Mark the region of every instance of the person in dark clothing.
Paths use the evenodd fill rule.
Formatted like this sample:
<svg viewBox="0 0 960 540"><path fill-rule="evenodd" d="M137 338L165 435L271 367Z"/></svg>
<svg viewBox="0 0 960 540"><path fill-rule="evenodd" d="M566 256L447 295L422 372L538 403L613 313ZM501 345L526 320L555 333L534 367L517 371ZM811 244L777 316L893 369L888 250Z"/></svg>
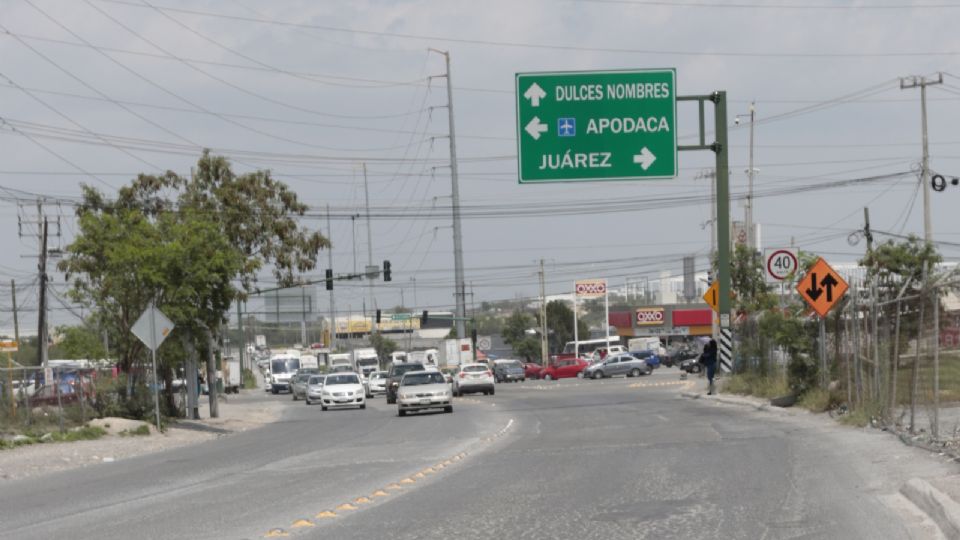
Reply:
<svg viewBox="0 0 960 540"><path fill-rule="evenodd" d="M708 391L708 395L712 395L715 393L714 380L717 363L717 342L713 339L711 339L704 348L699 361L704 366L709 383Z"/></svg>

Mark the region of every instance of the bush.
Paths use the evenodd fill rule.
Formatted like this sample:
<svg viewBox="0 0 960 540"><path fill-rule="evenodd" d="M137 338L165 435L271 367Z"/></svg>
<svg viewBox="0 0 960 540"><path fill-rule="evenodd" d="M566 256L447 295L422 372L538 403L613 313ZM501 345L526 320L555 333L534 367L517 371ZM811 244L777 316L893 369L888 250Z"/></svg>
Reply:
<svg viewBox="0 0 960 540"><path fill-rule="evenodd" d="M790 391L786 382L782 377L776 375L768 376L764 376L754 373L734 374L723 383L723 390L730 393L754 396L764 398L772 398L787 395Z"/></svg>
<svg viewBox="0 0 960 540"><path fill-rule="evenodd" d="M811 388L802 394L798 402L798 405L815 413L820 413L835 409L842 403L838 396L820 388Z"/></svg>
<svg viewBox="0 0 960 540"><path fill-rule="evenodd" d="M819 369L816 361L805 355L793 355L790 360L787 367L787 374L790 390L799 395L804 393L809 390L817 387Z"/></svg>
<svg viewBox="0 0 960 540"><path fill-rule="evenodd" d="M144 424L132 430L123 430L118 434L123 437L130 436L150 436L150 427Z"/></svg>
<svg viewBox="0 0 960 540"><path fill-rule="evenodd" d="M257 388L256 380L254 374L252 370L245 367L242 371L243 384L243 388L248 390Z"/></svg>

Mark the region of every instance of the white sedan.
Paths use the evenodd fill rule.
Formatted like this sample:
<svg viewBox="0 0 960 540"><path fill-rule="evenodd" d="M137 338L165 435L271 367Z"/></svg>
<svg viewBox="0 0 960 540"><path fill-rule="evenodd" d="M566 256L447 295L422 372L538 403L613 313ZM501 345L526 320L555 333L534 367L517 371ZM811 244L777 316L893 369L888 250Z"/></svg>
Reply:
<svg viewBox="0 0 960 540"><path fill-rule="evenodd" d="M398 413L400 417L405 416L407 412L431 409L443 409L445 413L453 413L452 398L452 393L444 375L438 371L413 371L404 374L399 384L397 392Z"/></svg>
<svg viewBox="0 0 960 540"><path fill-rule="evenodd" d="M365 390L358 374L354 373L335 373L326 376L324 382L321 394L321 409L325 411L329 408L357 407L361 409L366 409Z"/></svg>

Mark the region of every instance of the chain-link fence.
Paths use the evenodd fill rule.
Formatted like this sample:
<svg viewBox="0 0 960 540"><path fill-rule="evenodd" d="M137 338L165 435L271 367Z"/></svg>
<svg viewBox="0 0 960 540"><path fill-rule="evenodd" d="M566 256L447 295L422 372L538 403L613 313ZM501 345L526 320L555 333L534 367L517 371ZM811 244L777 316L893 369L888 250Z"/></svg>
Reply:
<svg viewBox="0 0 960 540"><path fill-rule="evenodd" d="M34 366L0 367L0 427L5 431L18 431L26 427L55 424L61 432L73 426L80 425L97 416L98 395L96 381L100 374L94 369L69 366L57 366L45 368Z"/></svg>

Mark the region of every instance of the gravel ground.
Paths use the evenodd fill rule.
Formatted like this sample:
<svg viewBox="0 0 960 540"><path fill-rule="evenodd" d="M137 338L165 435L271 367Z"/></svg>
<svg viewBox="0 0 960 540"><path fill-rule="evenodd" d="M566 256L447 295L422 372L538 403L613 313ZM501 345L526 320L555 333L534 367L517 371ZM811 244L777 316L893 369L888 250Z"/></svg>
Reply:
<svg viewBox="0 0 960 540"><path fill-rule="evenodd" d="M220 402L220 418L212 419L207 417L207 403L203 400L201 410L202 420L192 421L183 421L158 434L152 428L149 436L121 436L116 433L131 426L123 419L102 419L98 422L110 424L107 436L97 440L27 445L0 451L0 486L5 481L38 476L54 472L83 467L97 463L114 461L197 443L258 427L278 418L284 406L283 401L259 399L258 389L245 394L230 397Z"/></svg>

